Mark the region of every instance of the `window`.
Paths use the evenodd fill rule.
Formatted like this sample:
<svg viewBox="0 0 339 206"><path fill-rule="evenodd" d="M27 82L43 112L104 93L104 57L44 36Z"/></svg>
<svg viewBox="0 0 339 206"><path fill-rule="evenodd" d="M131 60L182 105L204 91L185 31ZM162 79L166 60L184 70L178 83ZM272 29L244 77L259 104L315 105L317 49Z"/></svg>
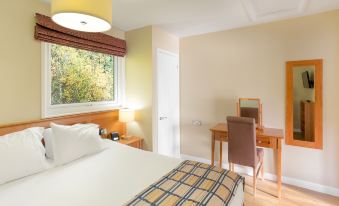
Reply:
<svg viewBox="0 0 339 206"><path fill-rule="evenodd" d="M88 112L107 110L120 107L122 102L123 72L122 74L124 58L101 53L78 49L60 45L47 43L43 43L44 56L43 59L43 83L42 87L43 91L43 109L42 113L44 118L49 117Z"/></svg>

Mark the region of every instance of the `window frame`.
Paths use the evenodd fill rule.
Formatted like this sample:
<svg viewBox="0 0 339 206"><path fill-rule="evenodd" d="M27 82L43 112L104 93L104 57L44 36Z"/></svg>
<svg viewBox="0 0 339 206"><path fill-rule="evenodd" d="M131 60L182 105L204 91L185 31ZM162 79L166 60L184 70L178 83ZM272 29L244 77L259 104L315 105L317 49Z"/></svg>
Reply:
<svg viewBox="0 0 339 206"><path fill-rule="evenodd" d="M51 61L51 43L41 42L42 58L41 90L42 102L42 118L47 118L61 116L83 113L112 110L121 108L123 104L125 95L125 58L123 57L114 56L114 73L115 71L114 80L114 97L115 101L90 102L86 103L75 103L69 104L51 105L51 73L50 69Z"/></svg>

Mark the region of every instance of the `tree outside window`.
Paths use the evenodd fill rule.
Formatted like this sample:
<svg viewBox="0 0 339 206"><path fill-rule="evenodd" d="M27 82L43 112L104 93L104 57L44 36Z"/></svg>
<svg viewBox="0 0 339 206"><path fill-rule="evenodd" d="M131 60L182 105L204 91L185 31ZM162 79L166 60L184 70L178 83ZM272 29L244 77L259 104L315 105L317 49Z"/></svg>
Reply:
<svg viewBox="0 0 339 206"><path fill-rule="evenodd" d="M54 105L96 102L111 101L115 101L115 82L114 57L110 55L94 52L53 44L51 44L50 73L51 71L51 104Z"/></svg>

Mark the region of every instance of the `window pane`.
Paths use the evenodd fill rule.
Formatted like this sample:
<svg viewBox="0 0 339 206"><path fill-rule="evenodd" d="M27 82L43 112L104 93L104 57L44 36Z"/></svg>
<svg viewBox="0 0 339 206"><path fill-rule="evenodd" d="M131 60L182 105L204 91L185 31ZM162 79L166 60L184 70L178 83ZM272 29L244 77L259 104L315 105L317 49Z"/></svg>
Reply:
<svg viewBox="0 0 339 206"><path fill-rule="evenodd" d="M88 51L69 47L53 44L51 44L51 101L52 105L78 103L98 102L107 101L115 101L114 88L114 60L113 56L105 54Z"/></svg>

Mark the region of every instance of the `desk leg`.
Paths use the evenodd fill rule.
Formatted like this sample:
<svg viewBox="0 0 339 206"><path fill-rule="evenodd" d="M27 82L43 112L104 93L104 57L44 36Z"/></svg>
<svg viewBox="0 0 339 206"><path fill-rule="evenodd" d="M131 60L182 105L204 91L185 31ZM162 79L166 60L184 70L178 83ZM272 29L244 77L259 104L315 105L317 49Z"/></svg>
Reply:
<svg viewBox="0 0 339 206"><path fill-rule="evenodd" d="M220 154L219 167L222 168L222 141L220 141Z"/></svg>
<svg viewBox="0 0 339 206"><path fill-rule="evenodd" d="M214 160L215 146L215 140L214 133L212 133L212 137L211 146L212 146L211 151L211 165L214 166Z"/></svg>
<svg viewBox="0 0 339 206"><path fill-rule="evenodd" d="M282 152L281 143L281 139L278 139L277 143L276 158L276 164L277 180L277 193L278 198L281 198L281 194L282 180Z"/></svg>

